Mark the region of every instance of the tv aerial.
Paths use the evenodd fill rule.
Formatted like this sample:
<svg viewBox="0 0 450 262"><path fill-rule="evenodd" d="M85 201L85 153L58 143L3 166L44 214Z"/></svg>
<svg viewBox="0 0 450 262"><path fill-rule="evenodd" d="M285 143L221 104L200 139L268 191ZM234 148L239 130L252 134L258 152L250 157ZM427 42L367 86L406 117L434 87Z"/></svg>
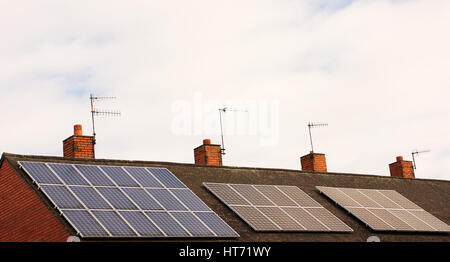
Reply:
<svg viewBox="0 0 450 262"><path fill-rule="evenodd" d="M308 126L310 141L311 149L311 153L315 152L314 151L313 146L313 141L312 136L311 129L317 127L324 127L329 125L326 123L317 123L309 122L307 126Z"/></svg>
<svg viewBox="0 0 450 262"><path fill-rule="evenodd" d="M418 151L416 148L416 150L412 152L413 166L414 169L416 169L415 156L416 155L418 155L424 153L430 152L430 150L426 150Z"/></svg>
<svg viewBox="0 0 450 262"><path fill-rule="evenodd" d="M224 137L223 130L222 117L222 113L225 113L229 111L240 112L248 112L247 110L231 109L224 107L225 108L220 108L219 111L220 122L221 140L222 144L221 145L221 154L224 155L225 155Z"/></svg>
<svg viewBox="0 0 450 262"><path fill-rule="evenodd" d="M112 110L104 110L98 109L94 107L94 102L102 100L112 99L116 99L116 97L110 96L95 96L92 94L90 94L91 117L92 118L93 138L93 142L95 146L96 142L95 122L95 116L119 116L122 114L118 111Z"/></svg>

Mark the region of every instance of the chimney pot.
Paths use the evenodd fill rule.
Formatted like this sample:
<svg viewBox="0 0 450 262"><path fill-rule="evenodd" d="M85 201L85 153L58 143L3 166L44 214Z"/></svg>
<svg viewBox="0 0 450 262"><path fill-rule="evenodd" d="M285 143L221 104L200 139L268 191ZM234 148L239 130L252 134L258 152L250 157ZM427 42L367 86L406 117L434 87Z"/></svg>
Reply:
<svg viewBox="0 0 450 262"><path fill-rule="evenodd" d="M194 149L194 154L195 164L200 165L221 166L222 166L222 157L221 146L216 144L211 144L211 140L209 139L203 139L203 144Z"/></svg>
<svg viewBox="0 0 450 262"><path fill-rule="evenodd" d="M82 136L82 126L81 124L77 124L75 125L74 126L74 135L77 136Z"/></svg>
<svg viewBox="0 0 450 262"><path fill-rule="evenodd" d="M396 158L397 162L403 161L403 157L401 156L397 156Z"/></svg>

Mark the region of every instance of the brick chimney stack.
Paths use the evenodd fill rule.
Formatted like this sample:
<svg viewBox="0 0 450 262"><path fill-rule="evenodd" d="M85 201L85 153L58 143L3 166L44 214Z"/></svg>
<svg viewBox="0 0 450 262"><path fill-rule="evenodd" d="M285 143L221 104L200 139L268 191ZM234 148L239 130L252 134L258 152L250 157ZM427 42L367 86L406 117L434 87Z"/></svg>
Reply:
<svg viewBox="0 0 450 262"><path fill-rule="evenodd" d="M194 149L195 164L200 165L222 166L222 161L221 146L216 144L211 144L211 140L209 139L204 139L203 141L203 145L200 146Z"/></svg>
<svg viewBox="0 0 450 262"><path fill-rule="evenodd" d="M64 157L69 158L95 158L94 149L94 140L93 136L83 136L82 131L82 125L76 124L74 127L74 134L63 141L63 151Z"/></svg>
<svg viewBox="0 0 450 262"><path fill-rule="evenodd" d="M327 172L327 170L325 154L311 152L311 153L308 154L301 157L301 163L302 171L313 172Z"/></svg>
<svg viewBox="0 0 450 262"><path fill-rule="evenodd" d="M397 156L396 158L396 162L389 164L390 174L392 177L409 178L415 178L413 165L412 161L408 161L404 160L402 156Z"/></svg>

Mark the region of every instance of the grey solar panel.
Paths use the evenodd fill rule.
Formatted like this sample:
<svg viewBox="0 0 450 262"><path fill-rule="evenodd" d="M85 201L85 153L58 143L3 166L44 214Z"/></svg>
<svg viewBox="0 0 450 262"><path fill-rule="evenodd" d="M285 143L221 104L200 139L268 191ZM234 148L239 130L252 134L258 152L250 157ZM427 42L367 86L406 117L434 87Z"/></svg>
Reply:
<svg viewBox="0 0 450 262"><path fill-rule="evenodd" d="M58 176L66 185L89 185L89 184L77 171L72 165L60 164L48 164L49 166Z"/></svg>
<svg viewBox="0 0 450 262"><path fill-rule="evenodd" d="M374 230L381 231L410 231L433 232L450 232L450 226L440 220L427 212L420 207L397 192L393 190L361 189L351 188L340 188L324 187L318 186L317 189L340 205Z"/></svg>
<svg viewBox="0 0 450 262"><path fill-rule="evenodd" d="M228 237L238 237L239 235L205 204L173 174L168 169L159 168L133 167L52 163L19 162L24 171L38 184L39 188L81 237Z"/></svg>
<svg viewBox="0 0 450 262"><path fill-rule="evenodd" d="M97 186L114 186L114 184L97 166L79 165L74 165L92 185Z"/></svg>
<svg viewBox="0 0 450 262"><path fill-rule="evenodd" d="M345 232L350 232L353 230L324 208L317 202L299 188L294 186L274 185L260 185L238 184L212 183L204 182L204 186L215 195L239 216L251 226L255 231L322 231Z"/></svg>

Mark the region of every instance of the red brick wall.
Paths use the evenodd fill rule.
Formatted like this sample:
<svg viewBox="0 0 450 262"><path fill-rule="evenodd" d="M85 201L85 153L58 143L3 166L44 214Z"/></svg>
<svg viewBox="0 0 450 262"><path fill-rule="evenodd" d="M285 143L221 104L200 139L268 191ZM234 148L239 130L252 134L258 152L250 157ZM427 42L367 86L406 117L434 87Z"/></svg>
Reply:
<svg viewBox="0 0 450 262"><path fill-rule="evenodd" d="M74 135L70 137L63 141L63 145L64 157L71 158L95 158L94 153L94 148L93 137L91 136L80 136Z"/></svg>
<svg viewBox="0 0 450 262"><path fill-rule="evenodd" d="M0 242L45 242L66 241L70 234L55 216L40 199L33 190L13 168L4 160L0 170Z"/></svg>
<svg viewBox="0 0 450 262"><path fill-rule="evenodd" d="M390 173L392 177L409 178L415 178L413 166L411 161L400 160L396 160L398 161L390 164L389 165Z"/></svg>
<svg viewBox="0 0 450 262"><path fill-rule="evenodd" d="M301 157L301 161L302 171L315 172L327 172L327 170L325 154L313 153L309 154Z"/></svg>
<svg viewBox="0 0 450 262"><path fill-rule="evenodd" d="M210 144L208 145L203 145L198 147L194 149L195 164L202 165L222 166L222 161L221 146L219 145L214 145Z"/></svg>

